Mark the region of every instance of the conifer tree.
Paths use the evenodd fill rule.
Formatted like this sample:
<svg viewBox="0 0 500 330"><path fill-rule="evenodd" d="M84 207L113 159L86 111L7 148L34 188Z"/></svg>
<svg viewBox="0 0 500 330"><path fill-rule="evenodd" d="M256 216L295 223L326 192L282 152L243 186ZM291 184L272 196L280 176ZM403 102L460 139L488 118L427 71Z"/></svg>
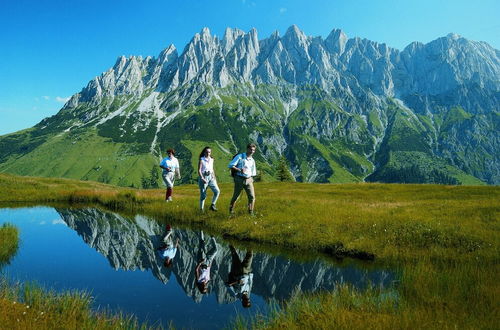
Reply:
<svg viewBox="0 0 500 330"><path fill-rule="evenodd" d="M153 165L153 166L150 172L150 182L149 186L152 188L158 188L159 186L158 182L159 178L159 175L157 166Z"/></svg>
<svg viewBox="0 0 500 330"><path fill-rule="evenodd" d="M288 165L287 159L283 156L282 155L278 162L277 171L277 179L280 181L292 182L295 181L295 180L290 171Z"/></svg>

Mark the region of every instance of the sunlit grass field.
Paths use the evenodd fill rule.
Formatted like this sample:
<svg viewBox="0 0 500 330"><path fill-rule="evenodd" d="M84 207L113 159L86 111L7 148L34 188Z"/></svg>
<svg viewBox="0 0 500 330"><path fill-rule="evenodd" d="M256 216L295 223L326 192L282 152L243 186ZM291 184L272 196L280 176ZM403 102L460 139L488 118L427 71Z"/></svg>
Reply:
<svg viewBox="0 0 500 330"><path fill-rule="evenodd" d="M164 202L164 190L136 190L74 180L20 177L1 174L0 179L0 202L3 206L46 204L61 202L94 204L114 211L149 215L161 222L202 225L206 230L235 239L263 243L300 251L323 252L334 256L374 259L371 263L390 266L401 274L399 281L393 289L360 291L344 285L340 290L312 295L298 295L269 318L256 317L252 326L259 328L407 328L495 328L500 315L499 310L499 240L500 188L491 186L458 186L379 184L348 184L256 183L256 213L253 217L246 213L246 196L242 195L237 204L235 215L230 216L227 209L232 192L232 184L221 184L222 193L218 203L219 212L201 212L197 209L199 192L196 185L179 186L174 189L174 203ZM244 326L241 321L236 321L233 327Z"/></svg>
<svg viewBox="0 0 500 330"><path fill-rule="evenodd" d="M229 201L232 194L232 184L221 184L221 197L218 203L219 212L206 211L202 214L198 209L198 188L194 184L174 187L174 203L164 202L164 189L135 190L75 180L20 177L1 174L0 179L0 204L23 203L41 204L54 202L93 203L114 211L143 213L163 222L200 224L221 234L241 239L315 251L323 251L342 254L354 250L373 254L377 260L409 260L422 257L452 259L497 257L500 240L498 221L500 213L500 188L492 186L458 186L379 184L336 184L270 183L256 183L256 211L254 217L246 213L246 197L243 193L236 206L236 215L230 216L228 210ZM209 205L211 196L206 199Z"/></svg>

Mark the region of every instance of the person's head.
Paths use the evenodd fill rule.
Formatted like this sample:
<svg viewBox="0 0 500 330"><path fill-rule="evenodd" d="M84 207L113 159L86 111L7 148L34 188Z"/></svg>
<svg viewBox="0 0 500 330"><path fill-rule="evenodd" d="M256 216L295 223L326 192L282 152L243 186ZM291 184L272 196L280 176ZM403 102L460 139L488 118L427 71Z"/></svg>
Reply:
<svg viewBox="0 0 500 330"><path fill-rule="evenodd" d="M169 148L168 150L167 148L167 155L170 156L175 156L175 150L173 148Z"/></svg>
<svg viewBox="0 0 500 330"><path fill-rule="evenodd" d="M246 291L245 293L242 294L242 300L241 298L242 306L245 308L249 308L251 307L251 303L249 295Z"/></svg>
<svg viewBox="0 0 500 330"><path fill-rule="evenodd" d="M202 282L196 281L196 285L199 290L202 294L204 294L208 293L208 282Z"/></svg>
<svg viewBox="0 0 500 330"><path fill-rule="evenodd" d="M165 257L164 263L164 267L171 268L173 265L172 259L167 257L166 259Z"/></svg>
<svg viewBox="0 0 500 330"><path fill-rule="evenodd" d="M256 149L256 145L252 143L249 143L247 146L247 154L249 155L253 155L255 153Z"/></svg>
<svg viewBox="0 0 500 330"><path fill-rule="evenodd" d="M211 148L208 146L206 146L202 151L200 154L199 158L203 157L207 157L207 159L210 155L211 157L211 152L212 152Z"/></svg>

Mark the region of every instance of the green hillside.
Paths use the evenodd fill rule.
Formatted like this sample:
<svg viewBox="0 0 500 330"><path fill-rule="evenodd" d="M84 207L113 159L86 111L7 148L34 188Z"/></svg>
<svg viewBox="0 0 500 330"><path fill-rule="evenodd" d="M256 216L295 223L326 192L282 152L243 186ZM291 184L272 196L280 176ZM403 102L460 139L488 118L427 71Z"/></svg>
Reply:
<svg viewBox="0 0 500 330"><path fill-rule="evenodd" d="M260 181L276 181L279 160L284 156L295 179L302 182L322 182L343 183L366 181L420 183L465 184L483 184L481 168L496 160L490 149L480 146L474 149L457 144L461 133L476 120L484 120L457 107L436 116L418 115L390 99L382 108L370 110L367 115L349 112L340 106L341 102L316 86L303 86L295 91L268 85L258 85L251 94L243 83L215 91L211 86L195 86L206 92L203 102L183 104L177 93L186 93L186 87L160 96L167 100L161 116L153 112L136 111L147 96L135 98L124 96L103 99L100 105L81 103L75 108L62 110L56 115L44 120L35 127L0 137L0 172L24 175L73 178L134 187L162 187L158 165L167 148L175 148L181 164L182 183L196 183L198 155L204 146L212 146L219 182L231 182L226 166L235 153L244 151L248 141L259 145L255 157L258 165ZM283 99L291 98L292 92L296 94L295 105L285 107ZM467 155L473 155L473 159L466 159ZM488 132L493 132L495 125Z"/></svg>

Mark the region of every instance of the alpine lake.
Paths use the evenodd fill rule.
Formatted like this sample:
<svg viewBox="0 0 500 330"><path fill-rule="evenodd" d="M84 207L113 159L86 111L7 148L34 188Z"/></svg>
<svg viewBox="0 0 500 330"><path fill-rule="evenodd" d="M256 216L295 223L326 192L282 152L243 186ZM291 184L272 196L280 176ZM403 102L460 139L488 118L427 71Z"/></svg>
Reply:
<svg viewBox="0 0 500 330"><path fill-rule="evenodd" d="M361 290L368 285L390 287L395 285L396 274L391 270L371 267L369 262L338 260L312 254L307 251L296 251L292 254L275 251L254 244L246 246L241 242L231 243L198 230L161 224L153 219L140 215L126 216L95 208L41 207L5 208L0 209L0 224L9 223L19 228L20 237L19 248L16 255L0 269L0 275L9 281L22 283L33 282L45 289L60 292L76 290L89 292L92 296L95 310L107 310L135 316L138 320L154 326L202 329L218 329L227 327L238 317L248 318L258 315L264 316L298 292L315 292L323 290L335 290L336 286L343 283L350 283ZM246 262L251 264L244 269L247 276L246 288L249 292L250 307L244 305L238 286L228 286L235 267ZM196 284L196 268L202 257L214 253L206 294ZM168 232L171 242L179 244L170 265L165 266L164 239Z"/></svg>

